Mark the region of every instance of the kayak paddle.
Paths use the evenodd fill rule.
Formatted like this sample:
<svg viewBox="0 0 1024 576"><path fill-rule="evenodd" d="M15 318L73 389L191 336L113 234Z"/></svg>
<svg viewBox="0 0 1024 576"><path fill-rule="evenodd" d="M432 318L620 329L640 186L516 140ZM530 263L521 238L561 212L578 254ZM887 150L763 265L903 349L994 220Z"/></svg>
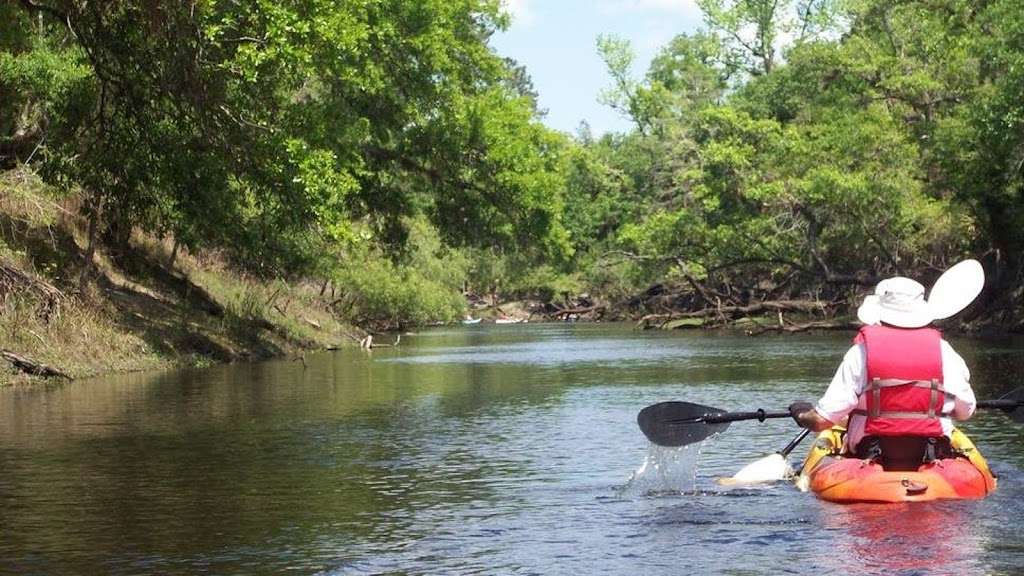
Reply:
<svg viewBox="0 0 1024 576"><path fill-rule="evenodd" d="M660 446L673 447L682 446L699 442L717 433L724 432L731 422L746 420L762 420L773 418L791 418L790 412L768 413L762 409L752 412L740 412L730 413L720 409L682 401L666 401L649 406L640 411L637 418L640 429L650 441Z"/></svg>
<svg viewBox="0 0 1024 576"><path fill-rule="evenodd" d="M1024 386L1010 392L996 400L984 400L977 403L977 408L992 409L1000 409L1007 413L1010 418L1019 423L1024 423Z"/></svg>
<svg viewBox="0 0 1024 576"><path fill-rule="evenodd" d="M767 419L790 418L790 412L766 412L763 408L753 412L727 412L720 409L693 403L677 401L666 401L646 407L638 415L638 423L642 432L652 442L660 446L677 447L699 442L717 433L724 432L732 421L758 420L762 422ZM980 409L1000 409L1006 412L1014 421L1024 423L1024 388L1019 388L998 399L979 401L976 406ZM794 447L802 437L790 444Z"/></svg>
<svg viewBox="0 0 1024 576"><path fill-rule="evenodd" d="M792 472L786 458L810 433L811 429L803 429L784 449L764 457L745 466L731 477L718 479L719 485L759 484L772 482L784 479Z"/></svg>
<svg viewBox="0 0 1024 576"><path fill-rule="evenodd" d="M947 270L937 279L930 292L927 301L934 319L939 320L951 317L971 304L983 288L985 280L983 267L977 260L969 259L957 264Z"/></svg>

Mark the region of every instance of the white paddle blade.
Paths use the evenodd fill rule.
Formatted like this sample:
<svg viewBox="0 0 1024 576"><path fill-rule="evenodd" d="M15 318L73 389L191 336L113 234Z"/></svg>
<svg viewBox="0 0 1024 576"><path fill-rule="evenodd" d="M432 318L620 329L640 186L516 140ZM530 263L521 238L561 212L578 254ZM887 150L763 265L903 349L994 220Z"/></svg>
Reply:
<svg viewBox="0 0 1024 576"><path fill-rule="evenodd" d="M928 298L928 304L935 319L939 320L947 318L959 312L971 304L981 291L985 282L983 266L977 261L970 259L961 262L948 269L941 275L932 288Z"/></svg>
<svg viewBox="0 0 1024 576"><path fill-rule="evenodd" d="M769 483L785 479L791 475L791 469L785 457L777 452L747 465L730 478L719 479L719 485L743 485Z"/></svg>

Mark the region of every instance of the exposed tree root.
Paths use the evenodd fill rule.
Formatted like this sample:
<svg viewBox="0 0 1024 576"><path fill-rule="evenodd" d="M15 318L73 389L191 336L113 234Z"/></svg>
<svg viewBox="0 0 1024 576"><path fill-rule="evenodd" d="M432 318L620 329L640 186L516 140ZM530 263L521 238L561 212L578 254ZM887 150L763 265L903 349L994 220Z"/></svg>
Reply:
<svg viewBox="0 0 1024 576"><path fill-rule="evenodd" d="M60 370L33 360L5 349L0 349L0 357L11 363L14 367L27 374L45 377L59 377L71 380L72 377Z"/></svg>

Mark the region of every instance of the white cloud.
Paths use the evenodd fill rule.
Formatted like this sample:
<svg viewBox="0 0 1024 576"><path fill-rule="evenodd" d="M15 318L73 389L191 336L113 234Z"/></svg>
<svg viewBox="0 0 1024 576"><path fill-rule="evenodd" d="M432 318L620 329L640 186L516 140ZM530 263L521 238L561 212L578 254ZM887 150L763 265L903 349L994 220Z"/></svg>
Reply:
<svg viewBox="0 0 1024 576"><path fill-rule="evenodd" d="M534 20L534 13L529 0L502 0L503 9L512 16L513 21L513 25L517 25L528 26L532 24Z"/></svg>

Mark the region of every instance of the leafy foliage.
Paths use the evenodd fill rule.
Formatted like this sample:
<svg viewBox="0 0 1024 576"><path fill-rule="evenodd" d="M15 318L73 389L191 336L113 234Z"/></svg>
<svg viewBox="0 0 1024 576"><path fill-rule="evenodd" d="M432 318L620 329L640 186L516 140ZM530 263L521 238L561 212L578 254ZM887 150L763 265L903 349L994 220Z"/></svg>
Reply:
<svg viewBox="0 0 1024 576"><path fill-rule="evenodd" d="M441 321L453 321L461 317L466 305L462 291L468 260L463 253L444 247L435 230L425 221L419 220L411 224L410 250L405 262L397 263L367 244L349 254L345 265L338 268L334 280L342 294L337 304L346 316L361 325L388 327L425 324Z"/></svg>
<svg viewBox="0 0 1024 576"><path fill-rule="evenodd" d="M761 297L784 297L804 293L844 295L844 285L869 284L885 274L928 275L969 253L998 249L998 261L1016 267L1021 242L1020 95L1022 17L1010 3L922 2L889 3L871 0L841 3L721 2L701 1L709 31L677 37L652 63L645 80L629 78L630 48L625 42L605 39L599 44L613 82L606 101L633 118L638 128L627 135L580 140L581 151L570 165L569 204L584 207L569 228L580 231L577 262L591 262L588 277L598 279L598 263L616 259L586 257L590 253L617 255L635 270L617 278L636 287L667 280L703 283L721 295L762 286Z"/></svg>
<svg viewBox="0 0 1024 576"><path fill-rule="evenodd" d="M522 65L493 53L487 39L507 23L497 0L323 0L93 3L82 0L26 0L0 5L0 100L0 167L35 162L48 180L80 191L97 240L120 246L134 227L187 245L226 248L238 266L263 277L316 276L344 285L349 312L368 322L426 321L458 317L462 289L551 298L588 289L618 298L667 280L728 297L848 296L850 285L867 285L884 274L928 275L967 254L987 255L1007 288L1022 271L1024 246L1024 15L1015 2L836 0L699 0L707 29L677 37L664 47L641 78L632 76L632 47L612 35L597 42L612 82L601 98L634 122L628 133L593 136L585 126L573 138L543 127L535 89Z"/></svg>
<svg viewBox="0 0 1024 576"><path fill-rule="evenodd" d="M85 83L94 97L73 99L86 113L54 112L72 128L60 134L49 132L45 160L55 179L79 184L89 196L84 208L109 243L123 243L133 225L158 233L171 233L187 246L231 247L240 264L264 274L298 273L324 268L317 259L352 242L355 228L398 250L407 238L406 217L427 213L452 243L534 246L555 257L569 249L561 222L561 140L541 126L520 70L491 52L486 38L506 21L493 0L387 0L338 3L315 0L186 3L170 2L123 2L109 7L73 0L3 8L17 18L45 23L0 58L0 87L34 102L54 100L58 106L69 82ZM47 74L25 73L41 60ZM0 126L10 133L15 119L5 118ZM26 89L43 84L43 97Z"/></svg>

